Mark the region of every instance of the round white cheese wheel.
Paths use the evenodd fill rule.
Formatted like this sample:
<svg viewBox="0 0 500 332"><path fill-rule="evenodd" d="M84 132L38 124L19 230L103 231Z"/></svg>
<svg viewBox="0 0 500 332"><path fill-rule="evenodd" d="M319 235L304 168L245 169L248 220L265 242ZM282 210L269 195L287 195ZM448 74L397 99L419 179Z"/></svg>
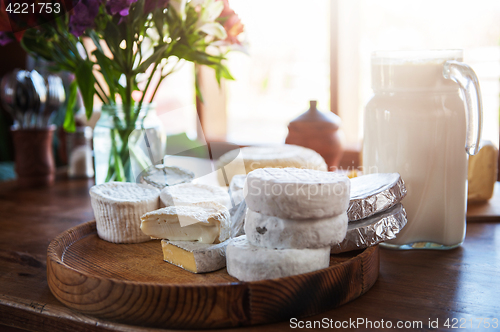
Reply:
<svg viewBox="0 0 500 332"><path fill-rule="evenodd" d="M223 169L223 172L218 172L218 177L219 181L222 186L228 186L231 182L234 175L241 174L247 174L255 169L264 168L281 168L290 167L321 170L327 172L327 165L322 156L311 149L295 145L284 144L282 145L260 146L243 147L239 149L231 150L220 157L216 163L216 169Z"/></svg>
<svg viewBox="0 0 500 332"><path fill-rule="evenodd" d="M348 221L347 212L337 216L321 219L302 220L284 219L277 217L264 215L248 209L245 220L245 233L249 242L256 246L279 249L294 249L319 248L336 244L342 242L345 237L347 229Z"/></svg>
<svg viewBox="0 0 500 332"><path fill-rule="evenodd" d="M328 267L330 260L330 247L314 249L285 249L277 250L255 246L248 242L246 236L243 235L231 240L226 249L226 264L228 274L242 281L256 281L266 279L271 279L285 277L314 271Z"/></svg>
<svg viewBox="0 0 500 332"><path fill-rule="evenodd" d="M104 240L115 243L136 243L148 241L150 237L144 234L140 229L141 222L140 218L144 214L159 208L159 200L160 190L148 185L133 183L111 182L93 186L90 191L91 202L95 217L98 236Z"/></svg>
<svg viewBox="0 0 500 332"><path fill-rule="evenodd" d="M195 203L206 202L214 202L222 205L229 209L232 207L230 196L226 190L221 187L203 184L187 183L166 187L160 192L161 203L165 206L174 206L191 205Z"/></svg>
<svg viewBox="0 0 500 332"><path fill-rule="evenodd" d="M346 213L349 204L350 194L350 179L346 176L331 172L292 168L267 168L254 170L248 174L244 190L245 200L250 210L266 215L289 219L305 219L326 218Z"/></svg>

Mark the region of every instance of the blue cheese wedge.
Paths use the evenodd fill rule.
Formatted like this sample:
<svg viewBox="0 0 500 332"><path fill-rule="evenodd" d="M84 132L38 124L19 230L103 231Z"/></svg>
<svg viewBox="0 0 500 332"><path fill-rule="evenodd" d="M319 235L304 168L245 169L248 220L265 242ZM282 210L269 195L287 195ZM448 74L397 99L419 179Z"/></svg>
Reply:
<svg viewBox="0 0 500 332"><path fill-rule="evenodd" d="M141 229L144 234L153 238L160 239L166 239L172 241L196 241L209 244L222 242L226 240L230 237L230 215L228 209L218 203L210 202L202 202L190 205L182 206L170 206L163 208L144 214L141 218Z"/></svg>
<svg viewBox="0 0 500 332"><path fill-rule="evenodd" d="M302 220L284 219L273 216L268 216L249 210L246 215L244 229L248 240L251 244L262 247L280 249L295 249L318 248L329 246L342 242L346 235L348 221L347 212L333 217L320 219Z"/></svg>
<svg viewBox="0 0 500 332"><path fill-rule="evenodd" d="M159 189L143 184L115 182L111 182L93 186L90 190L91 203L95 215L97 232L99 237L104 240L115 243L136 243L148 241L150 237L146 235L140 230L141 220L141 216L148 212L155 210L159 208Z"/></svg>
<svg viewBox="0 0 500 332"><path fill-rule="evenodd" d="M186 241L175 241L161 240L164 259L165 261L182 268L193 273L203 273L215 271L225 267L226 265L226 249L229 239L219 244L207 244L198 242Z"/></svg>
<svg viewBox="0 0 500 332"><path fill-rule="evenodd" d="M284 249L278 250L253 246L247 239L245 234L231 240L228 245L226 251L226 262L228 274L242 281L256 281L266 279L271 279L285 277L314 271L328 267L330 260L330 247L314 249Z"/></svg>

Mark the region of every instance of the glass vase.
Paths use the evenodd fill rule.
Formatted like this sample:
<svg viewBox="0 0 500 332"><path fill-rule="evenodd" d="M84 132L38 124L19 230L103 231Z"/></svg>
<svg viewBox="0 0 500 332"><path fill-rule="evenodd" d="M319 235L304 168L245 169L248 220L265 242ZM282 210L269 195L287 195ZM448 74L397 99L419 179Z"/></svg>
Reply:
<svg viewBox="0 0 500 332"><path fill-rule="evenodd" d="M165 153L166 136L160 120L157 116L153 105L144 105L139 109L131 107L129 111L125 105L103 105L101 109L101 116L96 125L94 132L95 184L99 184L112 181L125 182L135 182L141 172L151 166L160 163Z"/></svg>

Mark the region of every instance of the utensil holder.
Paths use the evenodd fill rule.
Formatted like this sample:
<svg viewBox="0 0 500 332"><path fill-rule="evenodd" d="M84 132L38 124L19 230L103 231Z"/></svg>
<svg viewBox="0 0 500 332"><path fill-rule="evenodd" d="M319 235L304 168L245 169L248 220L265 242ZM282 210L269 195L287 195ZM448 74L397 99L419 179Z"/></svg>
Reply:
<svg viewBox="0 0 500 332"><path fill-rule="evenodd" d="M49 186L53 184L55 177L55 167L54 158L52 150L52 142L53 134L55 130L55 125L47 128L33 128L27 129L11 128L15 154L15 169L17 176L18 186L23 188L32 187Z"/></svg>

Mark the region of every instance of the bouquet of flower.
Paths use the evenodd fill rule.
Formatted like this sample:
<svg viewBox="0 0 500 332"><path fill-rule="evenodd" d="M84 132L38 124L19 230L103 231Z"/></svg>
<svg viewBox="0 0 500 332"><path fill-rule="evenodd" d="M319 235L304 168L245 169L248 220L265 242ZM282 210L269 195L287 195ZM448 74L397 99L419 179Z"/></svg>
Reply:
<svg viewBox="0 0 500 332"><path fill-rule="evenodd" d="M92 114L95 94L106 105L121 105L123 117L116 116L116 130L114 134L121 143L114 147L114 158L110 158L110 175L107 180L123 180L123 172L128 154L127 138L133 130L143 105L153 100L163 79L176 70L185 61L212 67L219 82L221 78L233 79L224 62L228 51L242 46L237 38L243 30L243 25L226 0L53 0L41 3L36 0L27 0L27 8L15 8L19 3L13 0L0 0L0 45L17 38L29 53L47 60L55 65L55 70L64 70L74 73L76 80L71 84L64 127L69 131L75 130L73 110L79 88L88 118ZM198 85L196 91L199 96Z"/></svg>

